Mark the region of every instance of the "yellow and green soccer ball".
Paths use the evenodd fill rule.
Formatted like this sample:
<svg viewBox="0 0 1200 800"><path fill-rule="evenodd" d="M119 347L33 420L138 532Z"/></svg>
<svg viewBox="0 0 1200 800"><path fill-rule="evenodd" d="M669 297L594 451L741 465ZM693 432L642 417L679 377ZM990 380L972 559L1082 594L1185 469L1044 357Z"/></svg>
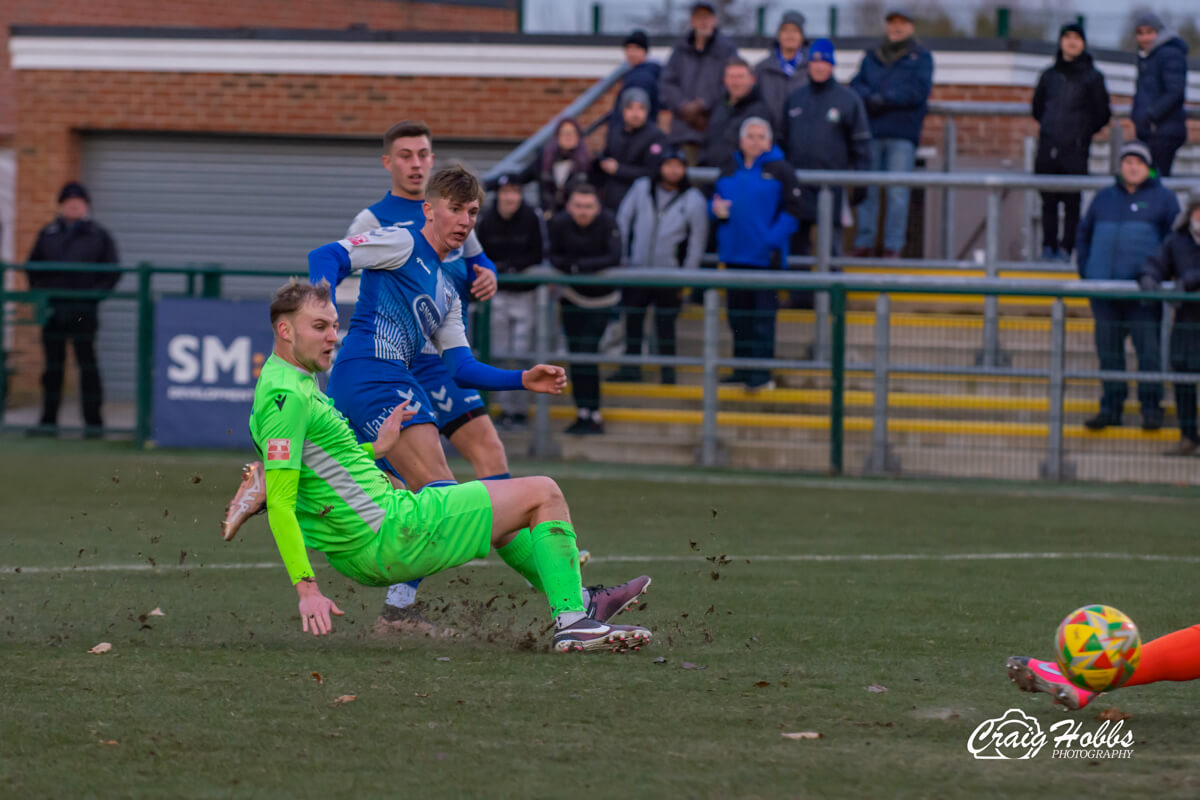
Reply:
<svg viewBox="0 0 1200 800"><path fill-rule="evenodd" d="M1139 662L1141 647L1141 639L1136 625L1126 614L1110 606L1097 604L1084 606L1070 613L1058 627L1056 638L1057 660L1063 675L1075 686L1092 692L1103 692L1118 688L1131 678Z"/></svg>

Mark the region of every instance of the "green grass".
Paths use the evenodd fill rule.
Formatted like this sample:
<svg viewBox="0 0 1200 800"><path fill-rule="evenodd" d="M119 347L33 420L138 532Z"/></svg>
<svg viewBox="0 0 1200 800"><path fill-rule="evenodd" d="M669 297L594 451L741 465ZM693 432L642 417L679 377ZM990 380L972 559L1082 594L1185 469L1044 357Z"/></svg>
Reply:
<svg viewBox="0 0 1200 800"><path fill-rule="evenodd" d="M761 477L698 470L651 482L652 470L550 467L567 492L581 540L598 558L584 573L589 582L619 582L645 570L655 581L638 620L656 631L654 644L637 654L564 656L546 652L548 615L542 601L501 565L472 566L428 579L421 592L445 620L473 632L470 641L380 641L369 632L382 595L319 567L321 584L347 612L331 637L319 641L301 633L295 598L282 568L221 570L208 565L278 561L264 521L255 519L232 545L220 542L217 523L240 462L231 455L147 452L105 443L0 441L4 536L0 545L0 668L0 795L11 797L145 796L458 797L658 796L663 797L1011 797L1055 795L1196 797L1200 790L1196 685L1164 684L1113 694L1095 705L1125 710L1138 744L1126 761L974 761L965 746L978 723L1018 706L1048 725L1062 718L1045 696L1021 695L1003 677L1003 660L1014 653L1047 655L1060 616L1084 602L1110 602L1132 615L1148 639L1198 621L1200 564L1188 561L1032 560L784 561L763 557L793 554L1132 553L1195 557L1195 491L952 483L928 484ZM82 571L105 563L158 565L147 571ZM786 741L780 732L821 731L817 741ZM715 580L705 556L731 555ZM605 560L605 556L675 557L649 562ZM1091 707L1079 715L1089 730L1100 726ZM101 640L114 644L106 656L85 652Z"/></svg>

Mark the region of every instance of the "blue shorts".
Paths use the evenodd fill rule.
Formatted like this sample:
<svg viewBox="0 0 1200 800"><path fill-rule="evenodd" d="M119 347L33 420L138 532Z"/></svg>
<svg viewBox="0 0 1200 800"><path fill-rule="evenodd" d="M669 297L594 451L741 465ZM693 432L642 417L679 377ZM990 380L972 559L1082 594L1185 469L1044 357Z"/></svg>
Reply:
<svg viewBox="0 0 1200 800"><path fill-rule="evenodd" d="M437 355L420 353L411 361L411 371L432 404L432 412L443 435L449 436L463 424L476 416L486 413L486 407L478 391L462 388L456 384L441 358Z"/></svg>
<svg viewBox="0 0 1200 800"><path fill-rule="evenodd" d="M408 407L416 411L416 415L404 423L404 427L418 424L438 422L433 407L423 388L410 371L401 364L377 359L352 359L336 361L331 372L326 394L332 399L337 410L345 416L360 442L373 442L377 438L380 427L399 403L408 399ZM383 459L376 464L383 470L403 480Z"/></svg>

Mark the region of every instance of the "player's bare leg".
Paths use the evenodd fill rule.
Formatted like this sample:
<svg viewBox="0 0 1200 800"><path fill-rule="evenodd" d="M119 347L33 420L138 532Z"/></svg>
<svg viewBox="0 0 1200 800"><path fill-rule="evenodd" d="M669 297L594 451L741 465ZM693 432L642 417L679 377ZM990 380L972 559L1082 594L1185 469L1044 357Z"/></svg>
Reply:
<svg viewBox="0 0 1200 800"><path fill-rule="evenodd" d="M239 529L250 517L265 511L266 493L263 465L261 461L256 461L243 466L241 483L230 503L226 506L221 528L223 540L228 541L233 539Z"/></svg>

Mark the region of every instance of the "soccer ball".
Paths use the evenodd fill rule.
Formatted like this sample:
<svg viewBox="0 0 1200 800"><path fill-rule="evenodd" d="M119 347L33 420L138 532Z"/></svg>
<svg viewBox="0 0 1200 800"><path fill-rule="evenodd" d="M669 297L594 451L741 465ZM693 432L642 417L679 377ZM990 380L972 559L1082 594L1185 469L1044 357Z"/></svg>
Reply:
<svg viewBox="0 0 1200 800"><path fill-rule="evenodd" d="M1132 677L1140 659L1141 641L1136 625L1126 614L1111 606L1095 604L1082 607L1069 614L1058 627L1056 638L1057 659L1063 675L1077 687L1094 692L1104 692L1120 687Z"/></svg>

